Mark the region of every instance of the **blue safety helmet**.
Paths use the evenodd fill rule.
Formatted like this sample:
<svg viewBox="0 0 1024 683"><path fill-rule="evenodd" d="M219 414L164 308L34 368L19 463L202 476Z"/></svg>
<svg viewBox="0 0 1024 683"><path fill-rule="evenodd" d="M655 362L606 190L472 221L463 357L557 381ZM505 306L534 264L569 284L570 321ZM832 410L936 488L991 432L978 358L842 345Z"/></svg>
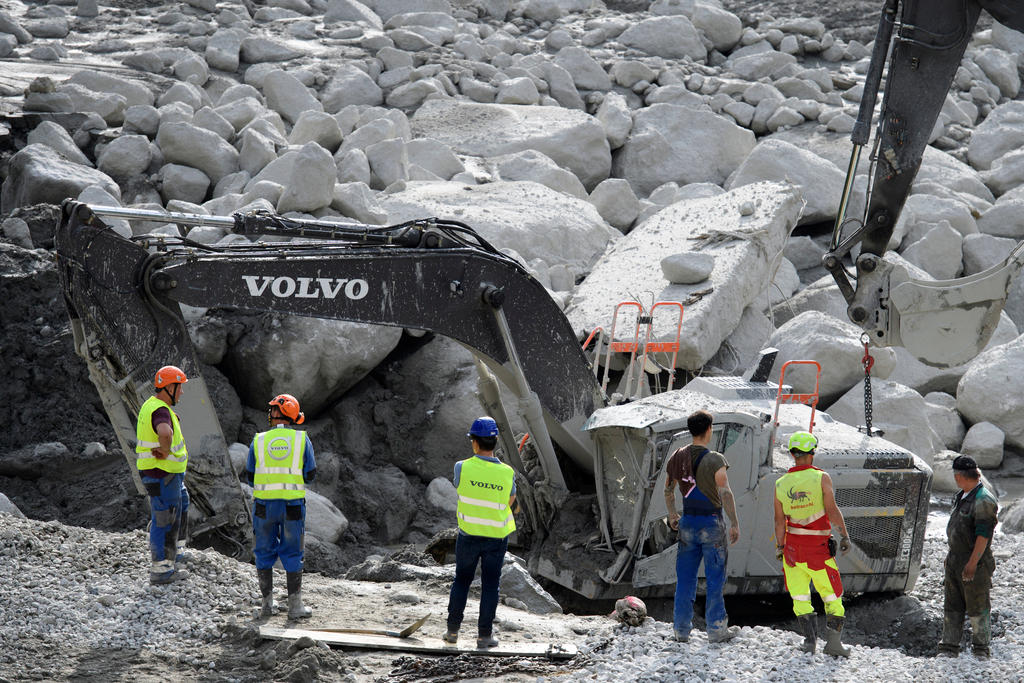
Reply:
<svg viewBox="0 0 1024 683"><path fill-rule="evenodd" d="M494 437L498 436L499 432L498 426L496 422L492 417L486 416L482 416L473 421L467 436L472 437Z"/></svg>

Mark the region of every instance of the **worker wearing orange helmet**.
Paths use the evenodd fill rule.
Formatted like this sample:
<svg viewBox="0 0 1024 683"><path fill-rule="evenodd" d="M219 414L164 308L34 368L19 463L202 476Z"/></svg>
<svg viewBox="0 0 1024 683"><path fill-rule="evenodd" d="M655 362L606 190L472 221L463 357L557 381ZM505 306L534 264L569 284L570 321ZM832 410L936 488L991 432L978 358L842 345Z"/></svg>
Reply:
<svg viewBox="0 0 1024 683"><path fill-rule="evenodd" d="M138 414L136 441L136 465L149 499L151 515L149 538L151 556L150 583L165 584L182 577L180 570L185 558L183 551L187 534L187 516L189 497L184 485L184 475L187 467L188 455L179 420L173 408L179 402L187 376L181 368L169 365L158 369L154 379L154 394L143 403Z"/></svg>
<svg viewBox="0 0 1024 683"><path fill-rule="evenodd" d="M269 430L256 434L250 447L246 467L247 478L254 491L253 520L253 548L262 601L261 616L271 616L275 611L273 596L273 566L278 559L286 572L289 620L310 617L312 609L302 604L301 587L304 553L305 485L315 479L316 467L313 447L306 433L293 428L305 421L298 400L290 394L280 394L268 403Z"/></svg>

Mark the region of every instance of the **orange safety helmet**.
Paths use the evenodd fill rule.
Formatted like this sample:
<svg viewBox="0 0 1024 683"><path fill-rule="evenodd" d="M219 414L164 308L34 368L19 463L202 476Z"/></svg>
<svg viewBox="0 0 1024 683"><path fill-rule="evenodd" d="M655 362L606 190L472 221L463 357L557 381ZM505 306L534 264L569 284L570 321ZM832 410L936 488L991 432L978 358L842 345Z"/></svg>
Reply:
<svg viewBox="0 0 1024 683"><path fill-rule="evenodd" d="M161 368L156 372L154 383L156 389L161 389L172 384L181 384L187 382L188 379L184 371L177 367L168 365Z"/></svg>
<svg viewBox="0 0 1024 683"><path fill-rule="evenodd" d="M288 418L295 424L302 424L304 421L304 415L300 410L300 405L297 399L293 396L289 394L280 394L271 400L268 405L272 407L277 407L281 414Z"/></svg>

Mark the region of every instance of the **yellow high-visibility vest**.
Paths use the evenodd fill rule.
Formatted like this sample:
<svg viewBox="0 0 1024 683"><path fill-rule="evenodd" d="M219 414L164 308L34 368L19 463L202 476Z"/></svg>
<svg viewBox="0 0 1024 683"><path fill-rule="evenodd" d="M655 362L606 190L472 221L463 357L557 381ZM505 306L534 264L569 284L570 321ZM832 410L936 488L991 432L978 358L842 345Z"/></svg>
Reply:
<svg viewBox="0 0 1024 683"><path fill-rule="evenodd" d="M254 476L254 498L259 499L303 499L305 495L305 483L303 478L304 456L306 432L283 427L278 427L258 434L254 438L255 471Z"/></svg>
<svg viewBox="0 0 1024 683"><path fill-rule="evenodd" d="M185 443L178 419L173 409L154 395L146 400L140 410L137 423L136 446L136 465L139 470L157 469L170 473L182 473L186 471L188 458ZM172 425L171 449L166 458L159 459L152 455L152 449L159 447L159 436L152 425L152 414L161 407L167 408L170 413Z"/></svg>
<svg viewBox="0 0 1024 683"><path fill-rule="evenodd" d="M776 496L780 501L790 524L786 532L801 535L813 535L828 536L831 532L829 524L818 524L822 529L793 528L793 524L805 527L819 521L826 516L821 482L824 472L816 468L809 468L787 473L776 481Z"/></svg>
<svg viewBox="0 0 1024 683"><path fill-rule="evenodd" d="M516 529L514 518L509 504L514 482L514 470L507 464L493 462L476 457L462 461L459 484L457 490L458 498L457 511L458 527L464 532L471 535L495 538L505 538Z"/></svg>

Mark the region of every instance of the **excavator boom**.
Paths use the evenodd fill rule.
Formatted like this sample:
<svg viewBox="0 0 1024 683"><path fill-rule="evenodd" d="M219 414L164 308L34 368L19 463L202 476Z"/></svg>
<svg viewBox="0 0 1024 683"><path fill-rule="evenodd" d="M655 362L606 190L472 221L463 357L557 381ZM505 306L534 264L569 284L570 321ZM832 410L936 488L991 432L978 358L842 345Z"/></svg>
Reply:
<svg viewBox="0 0 1024 683"><path fill-rule="evenodd" d="M158 367L172 362L196 378L179 407L190 455L189 489L206 518L198 528L247 527L248 509L227 456L227 448L178 305L237 308L404 327L440 333L462 343L519 396L534 440L545 433L585 469L589 467L590 450L577 427L602 403L599 386L567 320L545 289L512 259L499 252L462 224L426 221L383 229L286 219L268 214L237 215L229 218L147 212L66 202L55 240L65 298L76 336L76 351L86 360L126 456L134 463L134 417L151 389L151 377ZM218 225L242 234L271 234L323 239L273 243L247 242L215 247L173 237L142 236L127 240L101 221L101 216ZM545 477L555 489L565 490L564 480L550 443L538 445Z"/></svg>
<svg viewBox="0 0 1024 683"><path fill-rule="evenodd" d="M994 331L1012 279L1023 263L1018 246L1001 265L977 275L946 281L922 281L910 277L905 269L883 259L931 134L982 9L987 9L1002 23L1017 29L1024 28L1024 8L1018 4L983 0L885 0L857 120L850 138L854 144L830 249L822 258L848 303L848 315L879 346L900 345L929 366L947 367L966 363L983 349ZM862 148L867 144L876 98L887 59L888 71L871 160L874 170L862 219L847 219L846 210ZM856 278L853 284L841 260L859 242L861 250L856 260ZM849 223L856 227L843 237Z"/></svg>

